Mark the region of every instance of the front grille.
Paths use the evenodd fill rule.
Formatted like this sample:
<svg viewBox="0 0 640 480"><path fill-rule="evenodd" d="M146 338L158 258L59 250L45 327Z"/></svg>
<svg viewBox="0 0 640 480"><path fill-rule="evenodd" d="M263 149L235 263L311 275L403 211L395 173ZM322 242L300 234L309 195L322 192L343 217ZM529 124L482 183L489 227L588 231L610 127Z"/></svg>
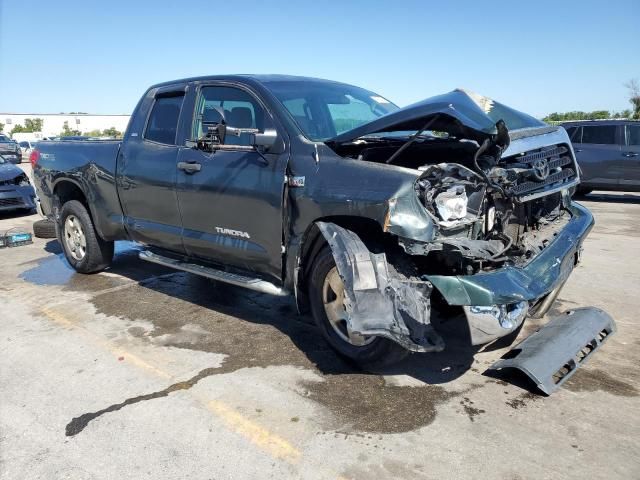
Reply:
<svg viewBox="0 0 640 480"><path fill-rule="evenodd" d="M572 183L577 177L575 164L567 147L562 145L556 145L525 153L507 161L516 165L526 170L520 175L520 179L515 184L511 186L510 191L513 195L520 196L543 190L560 187L564 184ZM548 168L548 176L543 180L538 180L526 171L532 172L540 160L546 161Z"/></svg>
<svg viewBox="0 0 640 480"><path fill-rule="evenodd" d="M23 205L23 202L21 198L6 198L4 199L0 199L0 207L18 206Z"/></svg>
<svg viewBox="0 0 640 480"><path fill-rule="evenodd" d="M568 168L552 174L551 174L543 182L531 182L531 181L519 184L512 189L513 193L517 195L522 195L539 189L545 186L554 184L568 179L575 178L575 173L572 168Z"/></svg>

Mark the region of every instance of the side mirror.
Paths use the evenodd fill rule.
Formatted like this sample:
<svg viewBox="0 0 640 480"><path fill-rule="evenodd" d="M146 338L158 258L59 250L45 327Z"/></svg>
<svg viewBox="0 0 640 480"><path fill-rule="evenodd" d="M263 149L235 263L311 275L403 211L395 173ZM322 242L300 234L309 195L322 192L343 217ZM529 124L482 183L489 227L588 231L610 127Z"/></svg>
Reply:
<svg viewBox="0 0 640 480"><path fill-rule="evenodd" d="M254 147L262 149L266 151L275 145L278 139L277 133L275 129L267 129L263 132L258 132L251 134L251 143Z"/></svg>

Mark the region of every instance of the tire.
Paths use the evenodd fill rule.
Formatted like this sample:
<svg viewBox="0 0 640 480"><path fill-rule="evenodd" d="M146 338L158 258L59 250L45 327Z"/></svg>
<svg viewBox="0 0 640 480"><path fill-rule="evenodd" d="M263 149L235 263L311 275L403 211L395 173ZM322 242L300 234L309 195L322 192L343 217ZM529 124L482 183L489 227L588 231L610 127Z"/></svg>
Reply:
<svg viewBox="0 0 640 480"><path fill-rule="evenodd" d="M56 226L54 221L47 219L43 219L37 221L33 223L33 228L34 236L38 238L46 239L50 239L57 238L56 230Z"/></svg>
<svg viewBox="0 0 640 480"><path fill-rule="evenodd" d="M95 273L103 270L111 264L114 253L114 242L106 241L100 238L97 234L90 216L83 204L76 200L72 200L65 203L62 207L57 227L58 233L58 239L69 263L78 273Z"/></svg>
<svg viewBox="0 0 640 480"><path fill-rule="evenodd" d="M388 339L380 337L360 337L362 345L355 345L348 340L345 333L339 333L329 319L325 305L325 298L327 286L324 282L335 278L336 266L330 249L327 245L317 256L314 262L309 276L308 291L312 315L315 322L332 348L340 355L364 368L376 368L393 364L405 358L409 353L406 349Z"/></svg>

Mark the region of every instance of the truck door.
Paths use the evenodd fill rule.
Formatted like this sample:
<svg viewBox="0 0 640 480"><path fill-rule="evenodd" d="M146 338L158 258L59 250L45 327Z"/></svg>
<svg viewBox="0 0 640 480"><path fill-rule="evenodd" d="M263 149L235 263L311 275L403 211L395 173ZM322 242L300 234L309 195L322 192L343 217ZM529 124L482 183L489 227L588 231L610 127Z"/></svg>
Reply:
<svg viewBox="0 0 640 480"><path fill-rule="evenodd" d="M149 112L145 125L140 132L135 132L124 140L118 160L118 190L125 218L125 224L132 239L146 244L163 248L184 254L182 242L182 227L175 189L176 175L176 164L179 148L176 141L180 116L185 93L185 85L178 85L149 92L150 109L140 109L139 112Z"/></svg>
<svg viewBox="0 0 640 480"><path fill-rule="evenodd" d="M621 188L629 187L630 190L636 190L640 189L640 125L625 125L625 141L622 150L622 160L624 163L624 173L620 181Z"/></svg>
<svg viewBox="0 0 640 480"><path fill-rule="evenodd" d="M200 86L195 93L191 139L201 138L205 132L202 125L213 117L221 118L221 112L225 115L228 127L253 128L263 131L268 127L278 130L278 145L263 154L250 147L250 134L237 137L226 136L224 148L210 153L194 148L181 148L178 158L177 197L182 216L184 248L189 255L236 267L280 280L282 275L283 197L288 151L284 139L283 130L258 97L241 85L206 84Z"/></svg>

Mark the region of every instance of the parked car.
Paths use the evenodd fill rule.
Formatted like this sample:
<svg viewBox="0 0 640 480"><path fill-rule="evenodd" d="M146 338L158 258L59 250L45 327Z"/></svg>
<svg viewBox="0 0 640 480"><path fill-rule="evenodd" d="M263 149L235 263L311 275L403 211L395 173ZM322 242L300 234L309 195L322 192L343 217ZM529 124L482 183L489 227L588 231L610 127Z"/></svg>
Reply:
<svg viewBox="0 0 640 480"><path fill-rule="evenodd" d="M14 165L5 159L4 156L0 156L0 211L21 209L29 212L35 208L35 198L36 196L34 188L31 184L27 175L22 169Z"/></svg>
<svg viewBox="0 0 640 480"><path fill-rule="evenodd" d="M37 142L35 141L23 140L18 143L19 146L21 151L22 156L23 160L24 158L29 159L31 152L34 148Z"/></svg>
<svg viewBox="0 0 640 480"><path fill-rule="evenodd" d="M445 347L446 332L430 322L436 312L463 324L475 346L516 332L528 315L544 316L580 258L581 246L594 221L589 210L572 201L568 192L580 182L573 151L565 129L551 126L490 99L460 89L401 109L377 93L337 82L288 76L237 76L202 77L154 85L143 94L122 141L41 142L32 156L36 184L44 212L57 222L60 240L69 263L80 273L98 272L111 264L115 240L134 240L145 246L141 259L273 295L295 294L300 310L310 310L324 337L339 354L367 366L396 361L409 352L441 352ZM586 307L558 317L523 343L495 368L519 367L550 393L615 329L613 319L600 310Z"/></svg>
<svg viewBox="0 0 640 480"><path fill-rule="evenodd" d="M587 194L594 190L627 191L640 191L640 121L626 120L593 120L566 122L562 124L571 139L581 171L581 182L577 189L578 193Z"/></svg>
<svg viewBox="0 0 640 480"><path fill-rule="evenodd" d="M15 164L21 163L22 159L22 153L18 144L12 139L6 135L0 133L0 153L4 158L4 160Z"/></svg>

